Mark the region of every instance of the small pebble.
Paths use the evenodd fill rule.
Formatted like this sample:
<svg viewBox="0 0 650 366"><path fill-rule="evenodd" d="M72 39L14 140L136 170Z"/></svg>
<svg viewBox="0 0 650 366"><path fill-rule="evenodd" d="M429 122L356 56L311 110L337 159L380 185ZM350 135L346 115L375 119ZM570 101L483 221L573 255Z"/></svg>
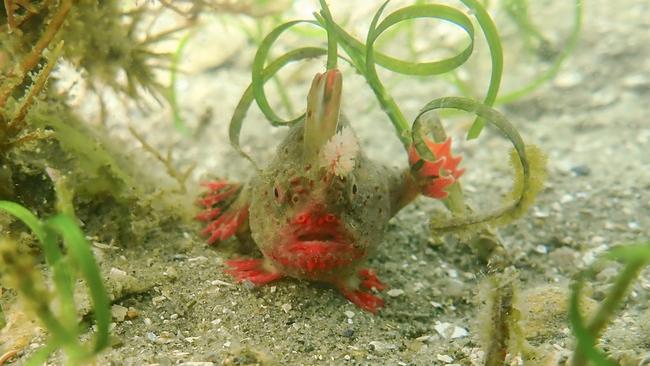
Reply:
<svg viewBox="0 0 650 366"><path fill-rule="evenodd" d="M555 86L561 89L567 89L576 86L582 82L583 78L582 74L575 72L566 72L558 74L553 83Z"/></svg>
<svg viewBox="0 0 650 366"><path fill-rule="evenodd" d="M345 314L347 318L353 318L355 315L356 314L352 311L348 311L350 310L346 311L345 310Z"/></svg>
<svg viewBox="0 0 650 366"><path fill-rule="evenodd" d="M575 200L575 198L573 195L569 194L565 194L560 198L560 202L563 203L567 203L571 202Z"/></svg>
<svg viewBox="0 0 650 366"><path fill-rule="evenodd" d="M623 80L623 85L628 88L636 88L643 87L649 85L650 85L650 78L642 74L635 74L627 76Z"/></svg>
<svg viewBox="0 0 650 366"><path fill-rule="evenodd" d="M211 285L218 286L234 286L231 283L224 281L216 279L216 280L211 281Z"/></svg>
<svg viewBox="0 0 650 366"><path fill-rule="evenodd" d="M374 350L381 353L387 351L396 349L398 347L395 345L390 343L378 341L372 341L368 343L370 344L369 345L373 347L373 351Z"/></svg>
<svg viewBox="0 0 650 366"><path fill-rule="evenodd" d="M140 314L138 310L132 307L129 307L126 314L126 318L130 320L133 319L137 318Z"/></svg>
<svg viewBox="0 0 650 366"><path fill-rule="evenodd" d="M146 337L149 341L154 342L156 341L158 337L157 337L155 333L151 332L147 332L146 335Z"/></svg>
<svg viewBox="0 0 650 366"><path fill-rule="evenodd" d="M198 256L196 257L190 258L189 257L188 262L200 262L207 261L208 259L207 257L203 256Z"/></svg>
<svg viewBox="0 0 650 366"><path fill-rule="evenodd" d="M400 296L404 294L404 290L400 289L392 289L387 292L388 297L389 296L392 297L396 297Z"/></svg>
<svg viewBox="0 0 650 366"><path fill-rule="evenodd" d="M535 251L540 254L547 254L547 250L546 246L542 245L539 245L535 247Z"/></svg>
<svg viewBox="0 0 650 366"><path fill-rule="evenodd" d="M453 358L447 355L445 355L437 354L436 357L437 360L443 362L447 363L448 364L453 362L454 361Z"/></svg>
<svg viewBox="0 0 650 366"><path fill-rule="evenodd" d="M571 172L576 176L587 176L591 173L591 169L589 166L585 165L578 165L570 168Z"/></svg>
<svg viewBox="0 0 650 366"><path fill-rule="evenodd" d="M111 312L112 316L115 320L120 322L124 321L125 317L127 316L128 310L126 307L116 304L115 304L111 306Z"/></svg>
<svg viewBox="0 0 650 366"><path fill-rule="evenodd" d="M452 339L460 338L465 337L470 334L465 329L446 322L439 322L433 327L443 338Z"/></svg>
<svg viewBox="0 0 650 366"><path fill-rule="evenodd" d="M640 228L640 224L638 222L634 221L631 221L627 223L628 228L632 230L639 230Z"/></svg>
<svg viewBox="0 0 650 366"><path fill-rule="evenodd" d="M152 302L154 306L158 307L160 304L161 303L166 300L166 297L161 295L162 296L157 296L153 298L152 297Z"/></svg>
<svg viewBox="0 0 650 366"><path fill-rule="evenodd" d="M109 272L109 278L116 279L121 279L127 276L127 274L125 271L115 268L111 268Z"/></svg>
<svg viewBox="0 0 650 366"><path fill-rule="evenodd" d="M172 260L177 261L182 261L187 259L188 258L187 255L181 254L175 254L172 256Z"/></svg>
<svg viewBox="0 0 650 366"><path fill-rule="evenodd" d="M543 211L536 206L534 207L533 208L533 215L538 218L546 218L550 216L549 212L547 211Z"/></svg>
<svg viewBox="0 0 650 366"><path fill-rule="evenodd" d="M613 103L619 98L620 92L616 90L604 90L602 91L598 91L594 93L592 97L592 101L591 105L594 107L604 107L609 105Z"/></svg>
<svg viewBox="0 0 650 366"><path fill-rule="evenodd" d="M284 312L287 313L292 309L292 305L288 303L286 303L281 306L281 307Z"/></svg>

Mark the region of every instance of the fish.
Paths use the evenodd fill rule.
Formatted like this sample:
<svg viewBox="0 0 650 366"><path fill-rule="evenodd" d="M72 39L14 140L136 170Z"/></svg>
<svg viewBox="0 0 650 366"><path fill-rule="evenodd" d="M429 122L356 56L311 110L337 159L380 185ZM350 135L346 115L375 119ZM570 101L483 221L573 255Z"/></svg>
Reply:
<svg viewBox="0 0 650 366"><path fill-rule="evenodd" d="M339 290L347 299L362 309L376 314L385 303L378 293L387 287L365 263L382 241L389 220L421 194L436 199L446 198L449 186L458 180L464 171L458 167L463 157L452 156L450 138L442 143L424 140L436 160L423 160L412 145L407 151L409 167L401 169L386 166L374 161L364 154L350 123L341 115L342 87L342 74L337 68L315 75L307 97L307 106L304 118L291 127L286 137L279 145L273 158L246 183L219 180L204 182L205 190L197 200L202 209L196 218L206 223L202 233L212 245L233 237L252 240L261 254L261 258L239 258L226 261L227 272L239 282L247 281L259 286L287 277L327 283Z"/></svg>

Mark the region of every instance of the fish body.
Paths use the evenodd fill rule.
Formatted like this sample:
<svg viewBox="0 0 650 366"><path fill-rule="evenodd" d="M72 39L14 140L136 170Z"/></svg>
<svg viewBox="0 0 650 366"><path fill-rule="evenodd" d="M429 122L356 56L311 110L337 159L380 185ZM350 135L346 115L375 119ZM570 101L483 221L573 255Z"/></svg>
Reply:
<svg viewBox="0 0 650 366"><path fill-rule="evenodd" d="M208 190L199 201L204 208L197 218L208 223L204 233L211 244L226 239L236 234L252 238L264 258L230 260L228 272L240 281L250 281L258 286L285 277L290 277L329 283L340 290L343 295L363 309L374 313L383 306L383 300L374 293L386 287L372 270L364 267L365 260L382 241L387 223L399 210L421 193L437 198L446 196L444 189L463 173L457 168L460 158L451 157L448 141L443 144L428 143L437 160L433 162L422 161L413 148L409 152L410 168L401 171L375 162L364 154L352 129L340 116L340 105L342 90L342 76L336 69L325 73L316 75L307 99L307 109L304 120L292 126L287 136L279 146L273 159L245 185L222 181L206 183Z"/></svg>

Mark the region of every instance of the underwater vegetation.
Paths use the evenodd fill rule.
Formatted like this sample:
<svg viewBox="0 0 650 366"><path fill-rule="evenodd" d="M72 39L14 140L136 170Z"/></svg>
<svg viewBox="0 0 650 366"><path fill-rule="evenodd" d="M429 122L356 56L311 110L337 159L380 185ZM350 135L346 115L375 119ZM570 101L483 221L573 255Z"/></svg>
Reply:
<svg viewBox="0 0 650 366"><path fill-rule="evenodd" d="M145 6L123 9L118 1L3 1L0 13L0 208L2 212L2 257L0 267L3 288L15 291L2 291L3 297L17 295L26 310L40 320L49 333L49 341L29 358L28 364L42 364L55 350L62 349L68 364L84 364L91 361L97 353L109 346L110 303L102 275L80 224L91 225L97 219L97 210L117 213L111 237L123 240L134 237L137 224L133 203L141 201L146 195L143 185L137 183L130 169L118 155L107 139L106 131L83 120L69 105L67 91L57 92L49 85L55 82L51 72L62 62L68 63L83 75L89 89L96 91L103 119L106 111L100 90L107 88L138 104L145 93L164 97L167 91L154 77L154 69L168 67L169 57L150 48L179 29L173 29L142 39L137 35L149 8ZM75 299L81 285L76 279L83 279L91 301L90 310L79 313L80 304ZM80 337L86 333L92 318L95 342L80 342ZM3 364L20 350L8 349L2 359ZM5 317L1 309L3 327L12 326L15 320Z"/></svg>
<svg viewBox="0 0 650 366"><path fill-rule="evenodd" d="M522 98L553 78L577 43L582 21L582 1L576 0L573 27L562 47L554 46L532 21L527 0L486 1L462 0L462 8L419 0L387 14L385 2L377 11L363 40L346 30L344 21L335 20L324 0L312 19L286 22L278 15L288 2L249 1L240 3L194 0L190 10L164 0L157 9L146 2L126 7L119 1L66 0L52 1L5 0L0 6L0 219L0 277L2 301L18 299L48 333L44 347L30 351L26 364L40 364L59 349L69 364L85 364L110 345L110 301L102 273L88 239L95 213L105 207L118 214L106 237L118 237L125 244L148 228L136 218L147 213L150 201L160 202L161 191L152 192L149 181L143 181L111 142L108 131L101 126L107 112L103 94L107 89L146 111L148 95L171 106L173 125L181 132L191 132L181 117L175 89L184 45L194 27L194 18L207 11L272 18L270 31L245 29L258 45L251 69L251 81L234 112L229 128L230 144L244 156L255 163L241 148L240 135L248 109L255 103L273 126L292 126L305 118L286 97L281 99L291 118L282 118L267 97L264 85L271 80L281 93L287 87L277 75L287 64L324 56L327 70L348 68L364 77L406 151L421 159L413 168L416 172L426 164L436 164L438 150L430 147L448 141L443 110L471 114L474 121L467 133L468 139L479 139L484 128L493 128L512 143L512 153L502 160L513 167L513 185L502 206L488 212L477 212L466 203L460 180L454 179L440 196L450 214L444 219L437 217L430 222L432 236L457 235L475 246L485 265L483 343L486 365L500 365L519 354L525 362L543 359L539 351L525 342L520 325L518 273L494 230L524 215L546 180L544 150L524 142L514 125L493 106ZM599 346L600 337L617 313L631 285L650 260L650 243L616 246L601 259L621 262L624 266L607 295L593 311L584 311L582 289L593 273L593 265L575 276L569 299L569 324L576 340L572 365L616 364ZM462 29L466 37L453 56L430 62L406 61L380 51L382 43L404 30L413 38L412 19L437 19ZM547 62L548 68L521 88L500 93L504 73L503 46L489 9L502 7L520 31L527 49ZM436 98L426 103L410 122L379 76L378 67L400 74L421 77L440 77L456 86L459 95ZM102 115L98 124L83 120L69 103L67 91L54 91L54 71L64 62L78 71L94 94ZM487 42L491 67L486 90L466 84L457 72L474 53L475 39L480 36ZM159 154L134 128L130 131L145 152L164 164L167 174L178 183L178 195L186 194L193 166L178 170L170 155ZM162 10L181 14L186 22L156 34L143 36L143 30ZM274 44L285 32L293 32L319 45L286 50L273 58ZM92 304L89 313L80 313L74 294L78 286L87 292ZM159 52L157 45L188 29L174 53ZM165 207L158 214L170 222L190 216ZM24 351L12 348L0 357L0 365ZM160 81L159 70L169 76L170 86ZM307 24L317 30L306 32L294 27ZM0 308L0 328L9 322ZM442 176L454 175L442 168Z"/></svg>
<svg viewBox="0 0 650 366"><path fill-rule="evenodd" d="M30 358L28 365L39 365L46 361L51 353L60 347L65 353L70 364L83 364L93 359L94 355L109 345L110 302L89 244L76 222L76 218L68 213L61 213L44 221L40 220L24 207L10 201L0 201L0 210L15 216L31 229L40 242L47 264L51 269L54 288L49 290L42 275L33 262L33 258L22 248L7 238L3 238L0 249L0 261L3 283L17 290L23 301L50 332L50 340ZM78 338L85 332L79 324L74 295L77 276L81 276L85 281L93 303L93 316L96 328L95 339L91 347L80 343ZM65 245L65 254L58 245L59 237Z"/></svg>

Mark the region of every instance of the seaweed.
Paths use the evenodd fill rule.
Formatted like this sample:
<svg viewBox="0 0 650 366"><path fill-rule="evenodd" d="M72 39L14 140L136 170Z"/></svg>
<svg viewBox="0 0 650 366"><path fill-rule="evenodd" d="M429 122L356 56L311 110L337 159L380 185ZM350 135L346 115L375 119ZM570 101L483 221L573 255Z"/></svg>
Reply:
<svg viewBox="0 0 650 366"><path fill-rule="evenodd" d="M91 127L68 105L68 89L58 93L48 86L53 81L52 72L61 59L69 62L81 73L92 91L108 86L141 106L145 92L160 96L167 91L154 77L154 69L166 67L167 55L154 52L152 46L184 27L176 28L142 39L138 39L147 4L125 12L116 1L62 0L58 1L5 1L0 11L0 164L0 209L3 219L13 217L26 225L12 225L0 241L0 256L3 285L11 287L49 332L49 341L28 360L26 364L42 364L56 349L62 349L70 365L90 362L96 354L109 345L109 299L85 233L80 228L76 212L84 213L83 219L88 225L88 202L99 204L107 200L97 198L107 196L121 208L144 199L143 184L135 181L131 170L112 149L104 129ZM79 339L87 330L79 324L80 317L73 296L77 279L83 279L93 304L91 311L95 320L95 342L83 343ZM30 248L15 239L26 229L33 232L41 248ZM1 363L14 356L17 351L13 350L0 357ZM48 288L47 276L50 272L53 289ZM124 82L118 82L120 73L125 75ZM118 220L129 220L128 212ZM124 225L120 222L120 228L133 229ZM105 109L100 97L101 110Z"/></svg>
<svg viewBox="0 0 650 366"><path fill-rule="evenodd" d="M98 267L84 234L78 226L76 218L68 213L61 213L44 221L40 220L26 208L16 203L8 201L0 201L0 210L10 214L24 223L34 234L41 245L47 263L51 270L55 291L49 291L40 272L33 263L33 258L18 247L15 242L4 238L0 244L0 257L4 282L18 292L25 303L40 320L50 333L51 337L48 343L40 349L27 361L28 366L42 364L52 352L59 348L63 349L70 364L78 364L90 360L109 343L110 304ZM82 334L77 319L78 315L75 306L73 295L77 274L86 281L93 304L93 312L97 330L92 347L79 343L78 338ZM67 249L65 255L58 245L57 238L61 238ZM58 304L58 312L53 304Z"/></svg>
<svg viewBox="0 0 650 366"><path fill-rule="evenodd" d="M603 256L602 260L615 260L623 263L624 267L614 281L607 295L590 318L586 320L582 312L579 299L586 279L594 274L595 264L577 274L572 285L572 292L570 297L569 320L572 330L577 342L572 361L572 365L579 366L586 365L588 360L597 366L615 365L616 363L607 357L602 351L597 348L598 339L611 321L620 307L630 287L639 275L641 271L650 261L650 242L625 245L613 247Z"/></svg>
<svg viewBox="0 0 650 366"><path fill-rule="evenodd" d="M525 46L543 58L550 59L550 63L547 69L523 86L511 91L506 92L497 99L497 103L505 104L513 102L528 95L536 90L540 87L553 79L558 73L567 59L573 52L579 40L582 29L583 17L583 0L573 0L573 7L572 26L570 32L559 51L550 50L552 47L530 17L530 13L527 0L504 0L503 5L508 15L515 23L520 31L519 33L523 39Z"/></svg>

